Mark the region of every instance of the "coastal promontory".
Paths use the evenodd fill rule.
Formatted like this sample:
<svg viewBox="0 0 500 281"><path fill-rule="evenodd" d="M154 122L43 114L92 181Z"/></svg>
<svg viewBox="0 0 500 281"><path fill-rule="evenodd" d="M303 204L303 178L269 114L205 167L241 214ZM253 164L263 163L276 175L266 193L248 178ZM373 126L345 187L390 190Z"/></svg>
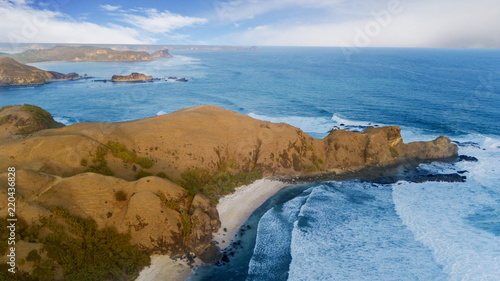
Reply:
<svg viewBox="0 0 500 281"><path fill-rule="evenodd" d="M26 134L0 134L0 172L15 166L17 176L18 214L25 222L19 245L19 259L26 259L29 252L35 250L42 254L38 263L25 262L21 269L32 274L54 267L58 281L73 275L96 274L98 280L112 279L118 268L124 279L130 278L149 262L148 255L155 253L174 255L195 255L204 261L212 262L220 258L220 253L212 241L212 236L221 226L216 206L219 198L234 191L235 187L247 184L263 177L279 178L283 179L323 174L340 174L367 169L382 168L405 163L448 158L457 155L457 146L444 136L425 142L403 143L398 127L367 128L363 133L336 130L323 139L314 139L299 129L284 123L273 123L259 120L214 106L198 106L159 116L119 123L81 123L54 129L46 129ZM92 254L92 247L107 247L106 268L84 258ZM8 173L0 173L0 210L6 210ZM80 255L82 264L71 267L68 263L67 254ZM19 106L0 110L1 116L19 111ZM12 123L0 124L0 131L11 128ZM81 240L91 246L83 248ZM126 270L119 267L127 263Z"/></svg>
<svg viewBox="0 0 500 281"><path fill-rule="evenodd" d="M33 85L39 85L54 81L80 79L79 75L75 73L64 74L51 71L45 71L32 66L26 65L7 57L0 57L0 86L10 86Z"/></svg>

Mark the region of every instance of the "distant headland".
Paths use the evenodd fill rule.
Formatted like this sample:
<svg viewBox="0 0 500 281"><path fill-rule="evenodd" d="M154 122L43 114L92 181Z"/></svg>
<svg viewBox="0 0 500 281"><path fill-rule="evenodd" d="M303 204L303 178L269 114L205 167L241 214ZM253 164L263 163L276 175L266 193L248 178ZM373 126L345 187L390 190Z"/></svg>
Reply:
<svg viewBox="0 0 500 281"><path fill-rule="evenodd" d="M14 59L22 63L31 63L55 61L85 61L108 62L124 62L147 61L164 58L172 56L167 49L157 51L151 54L144 51L124 51L114 50L110 48L105 48L89 46L81 46L77 47L69 46L58 46L48 49L31 49L20 53L8 54L3 54L3 55Z"/></svg>
<svg viewBox="0 0 500 281"><path fill-rule="evenodd" d="M11 86L34 85L41 85L52 81L73 80L82 78L76 73L64 74L52 71L45 71L32 66L29 66L18 62L11 58L5 57L0 57L0 86Z"/></svg>

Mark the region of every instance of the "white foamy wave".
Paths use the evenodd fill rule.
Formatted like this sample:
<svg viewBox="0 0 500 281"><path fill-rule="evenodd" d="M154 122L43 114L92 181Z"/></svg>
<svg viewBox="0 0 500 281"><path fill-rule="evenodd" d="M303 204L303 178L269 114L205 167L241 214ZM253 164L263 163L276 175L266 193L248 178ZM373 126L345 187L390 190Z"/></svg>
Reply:
<svg viewBox="0 0 500 281"><path fill-rule="evenodd" d="M350 126L365 127L377 125L378 126L384 126L384 125L379 123L375 123L363 121L358 121L346 119L342 118L339 114L335 113L332 117L331 120L336 123L337 126Z"/></svg>
<svg viewBox="0 0 500 281"><path fill-rule="evenodd" d="M445 277L432 258L430 251L414 240L412 233L403 226L392 205L391 190L383 187L373 188L370 184L351 182L330 183L331 186L321 186L315 188L302 208L298 220L294 225L291 248L292 258L288 280L441 280Z"/></svg>
<svg viewBox="0 0 500 281"><path fill-rule="evenodd" d="M77 123L78 122L73 122L69 119L71 118L63 117L53 117L53 119L57 122L61 123L67 126L68 125L69 125Z"/></svg>
<svg viewBox="0 0 500 281"><path fill-rule="evenodd" d="M465 183L442 183L430 182L417 184L413 183L399 183L393 187L393 199L397 213L403 222L414 234L416 239L431 250L436 261L443 266L443 270L448 276L449 280L497 280L500 275L500 238L493 233L474 226L470 218L477 214L481 214L485 208L500 210L498 203L484 187L476 184L472 181Z"/></svg>
<svg viewBox="0 0 500 281"><path fill-rule="evenodd" d="M167 112L163 111L159 111L155 114L158 116L167 114Z"/></svg>
<svg viewBox="0 0 500 281"><path fill-rule="evenodd" d="M283 122L299 128L305 132L308 133L325 134L325 136L330 129L337 124L327 118L315 117L301 117L297 116L277 117L271 117L257 114L253 113L250 113L249 116L253 118L265 121L269 121L275 123L279 123Z"/></svg>
<svg viewBox="0 0 500 281"><path fill-rule="evenodd" d="M293 224L296 220L301 206L309 193L306 191L300 196L296 197L279 207L275 207L266 212L259 222L256 243L251 261L250 260L247 280L283 280L287 275L288 267L291 260L290 255L291 233Z"/></svg>

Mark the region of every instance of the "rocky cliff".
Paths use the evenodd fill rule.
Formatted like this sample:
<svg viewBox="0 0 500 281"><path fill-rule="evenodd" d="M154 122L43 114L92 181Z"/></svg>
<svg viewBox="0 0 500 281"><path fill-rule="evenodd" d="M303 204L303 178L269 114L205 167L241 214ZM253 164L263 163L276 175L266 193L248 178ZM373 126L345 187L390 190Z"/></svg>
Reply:
<svg viewBox="0 0 500 281"><path fill-rule="evenodd" d="M283 123L277 124L259 120L214 106L199 106L160 116L120 123L82 123L55 129L39 131L20 139L12 134L0 135L0 172L14 166L17 170L19 215L29 222L45 228L39 219L56 215L51 208L60 207L75 215L93 219L99 228L112 225L121 233L130 233L132 243L150 252L179 253L192 252L206 261L218 258L218 250L210 243L212 235L220 226L214 203L217 197L230 191L227 186L234 187L262 176L271 176L285 178L322 174L339 174L362 169L379 168L407 162L447 158L457 155L457 146L444 136L429 142L403 143L399 127L368 128L363 134L339 130L322 139L314 139L297 128ZM5 209L7 200L7 173L0 173L0 210ZM0 126L3 131L5 124Z"/></svg>
<svg viewBox="0 0 500 281"><path fill-rule="evenodd" d="M78 74L74 73L67 74L67 75L51 71L45 71L32 66L29 66L18 62L13 59L5 57L0 57L0 86L5 86L32 85L39 85L47 83L52 81L65 80L73 80L81 78Z"/></svg>

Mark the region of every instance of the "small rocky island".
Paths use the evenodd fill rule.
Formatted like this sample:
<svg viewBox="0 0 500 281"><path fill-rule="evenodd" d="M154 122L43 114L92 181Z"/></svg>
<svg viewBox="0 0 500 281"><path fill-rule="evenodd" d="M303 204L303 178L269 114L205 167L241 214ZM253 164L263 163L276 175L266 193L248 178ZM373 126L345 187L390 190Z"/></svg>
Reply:
<svg viewBox="0 0 500 281"><path fill-rule="evenodd" d="M40 85L55 81L70 80L74 80L82 78L76 73L64 74L52 71L45 71L32 66L25 65L11 58L5 57L0 57L0 86L15 86L36 85Z"/></svg>
<svg viewBox="0 0 500 281"><path fill-rule="evenodd" d="M126 76L114 75L112 76L111 81L114 82L138 82L153 81L153 77L151 76L147 76L143 74L139 73L133 73L131 74Z"/></svg>

